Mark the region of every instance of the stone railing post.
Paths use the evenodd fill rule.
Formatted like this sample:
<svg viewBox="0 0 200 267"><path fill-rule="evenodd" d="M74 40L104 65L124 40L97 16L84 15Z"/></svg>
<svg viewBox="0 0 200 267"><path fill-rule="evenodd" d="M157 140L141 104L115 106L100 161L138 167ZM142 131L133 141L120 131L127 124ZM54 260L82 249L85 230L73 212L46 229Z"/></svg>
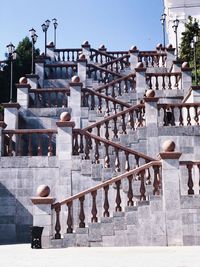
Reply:
<svg viewBox="0 0 200 267"><path fill-rule="evenodd" d="M54 53L55 46L52 41L50 44L46 46L47 50L47 55L51 60L52 61L54 62L55 60L55 51Z"/></svg>
<svg viewBox="0 0 200 267"><path fill-rule="evenodd" d="M166 62L166 67L169 71L171 69L173 65L173 61L175 60L175 48L173 48L171 44L167 46L166 51L167 55Z"/></svg>
<svg viewBox="0 0 200 267"><path fill-rule="evenodd" d="M181 69L182 73L182 82L181 86L182 90L186 93L188 90L189 92L189 90L192 85L192 69L190 68L188 63L186 62L185 61L182 65Z"/></svg>
<svg viewBox="0 0 200 267"><path fill-rule="evenodd" d="M84 54L81 54L79 57L79 58L77 62L78 74L79 79L80 77L80 81L83 85L84 88L86 85L86 81L87 77L86 72L87 65L87 61Z"/></svg>
<svg viewBox="0 0 200 267"><path fill-rule="evenodd" d="M90 60L91 62L90 57L91 54L90 49L90 45L88 41L84 41L84 43L82 45L82 52L85 56L85 57L89 63Z"/></svg>
<svg viewBox="0 0 200 267"><path fill-rule="evenodd" d="M175 151L175 143L171 140L166 140L163 144L163 152L158 155L161 160L162 164L162 178L163 200L163 207L165 214L165 219L167 238L167 246L179 246L183 245L183 241L182 218L181 207L180 184L180 179L179 160L181 153Z"/></svg>
<svg viewBox="0 0 200 267"><path fill-rule="evenodd" d="M21 106L17 103L3 103L2 105L4 108L4 121L7 125L7 129L9 130L13 130L18 129L18 115L20 107Z"/></svg>
<svg viewBox="0 0 200 267"><path fill-rule="evenodd" d="M72 151L73 141L73 128L75 127L75 123L71 120L70 122L71 116L68 112L63 112L60 117L60 121L56 123L57 125L57 129L58 133L56 137L56 154L58 158L59 164L59 181L57 191L58 189L58 194L60 199L63 199L67 197L67 196L71 196L72 191L71 176Z"/></svg>
<svg viewBox="0 0 200 267"><path fill-rule="evenodd" d="M50 192L50 190L48 186L44 185L40 185L37 189L37 197L32 197L31 200L34 206L33 207L33 226L43 227L42 235L41 240L41 244L42 248L50 248L51 246L51 240L53 236L53 230L52 211L51 206L55 200L55 199L49 196ZM34 246L34 239L33 241L32 240Z"/></svg>
<svg viewBox="0 0 200 267"><path fill-rule="evenodd" d="M2 121L0 121L0 157L3 156L4 156L4 138L3 140L4 137L2 133L3 129L5 129L7 125Z"/></svg>
<svg viewBox="0 0 200 267"><path fill-rule="evenodd" d="M30 84L31 89L37 89L38 88L38 84L39 76L36 74L26 74L27 82L29 84Z"/></svg>
<svg viewBox="0 0 200 267"><path fill-rule="evenodd" d="M72 77L70 84L69 82L70 89L69 106L72 110L71 115L73 121L75 122L76 128L81 128L81 92L83 84L80 82L80 78L77 76L73 76L75 77Z"/></svg>
<svg viewBox="0 0 200 267"><path fill-rule="evenodd" d="M144 98L145 104L145 117L147 133L147 151L148 155L152 157L156 157L158 155L159 151L158 131L158 112L157 103L159 99L158 97L155 97L155 91L151 90L148 90L146 93L146 97Z"/></svg>
<svg viewBox="0 0 200 267"><path fill-rule="evenodd" d="M45 56L40 56L39 58L35 59L35 74L38 75L39 79L38 80L39 85L43 88L44 86L44 73L45 69L44 71L45 60Z"/></svg>
<svg viewBox="0 0 200 267"><path fill-rule="evenodd" d="M135 67L136 77L136 91L137 93L141 93L144 94L147 88L146 79L146 68L144 68L144 66L142 62L139 62L137 65L136 69Z"/></svg>
<svg viewBox="0 0 200 267"><path fill-rule="evenodd" d="M136 46L132 46L130 50L129 49L130 59L129 57L130 66L131 70L135 70L136 67L138 63L138 57L139 51Z"/></svg>
<svg viewBox="0 0 200 267"><path fill-rule="evenodd" d="M29 106L29 94L30 84L27 83L27 79L26 77L22 77L21 79L20 77L19 84L16 84L17 92L17 103L19 103L19 104L23 109L27 110Z"/></svg>

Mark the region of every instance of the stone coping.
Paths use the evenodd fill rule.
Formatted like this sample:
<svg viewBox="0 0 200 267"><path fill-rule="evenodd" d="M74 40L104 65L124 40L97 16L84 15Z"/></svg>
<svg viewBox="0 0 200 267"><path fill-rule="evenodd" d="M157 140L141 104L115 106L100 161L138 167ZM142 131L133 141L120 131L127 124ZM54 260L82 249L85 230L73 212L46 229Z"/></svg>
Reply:
<svg viewBox="0 0 200 267"><path fill-rule="evenodd" d="M10 102L8 103L2 103L1 105L5 108L13 108L20 109L21 105L20 107L20 104L15 102L16 103Z"/></svg>
<svg viewBox="0 0 200 267"><path fill-rule="evenodd" d="M69 82L69 86L78 86L82 87L83 85L83 83L79 82Z"/></svg>
<svg viewBox="0 0 200 267"><path fill-rule="evenodd" d="M144 97L144 101L147 102L158 102L159 101L159 97Z"/></svg>
<svg viewBox="0 0 200 267"><path fill-rule="evenodd" d="M50 205L54 203L55 199L56 198L50 197L32 197L30 198L32 202L34 205L43 204L50 204Z"/></svg>
<svg viewBox="0 0 200 267"><path fill-rule="evenodd" d="M26 88L30 89L31 88L30 84L26 83L17 83L14 85L18 88Z"/></svg>
<svg viewBox="0 0 200 267"><path fill-rule="evenodd" d="M25 77L28 78L34 78L39 79L39 76L36 74L26 74Z"/></svg>
<svg viewBox="0 0 200 267"><path fill-rule="evenodd" d="M146 72L146 69L148 68L140 67L139 68L135 68L135 71L138 72Z"/></svg>
<svg viewBox="0 0 200 267"><path fill-rule="evenodd" d="M77 62L83 62L87 63L87 59L86 58L84 59L78 59Z"/></svg>
<svg viewBox="0 0 200 267"><path fill-rule="evenodd" d="M57 124L56 125L59 127L69 127L74 128L75 126L75 122L71 121L59 121L55 123Z"/></svg>
<svg viewBox="0 0 200 267"><path fill-rule="evenodd" d="M182 153L178 152L161 152L160 154L159 152L158 158L161 159L179 159L181 157Z"/></svg>

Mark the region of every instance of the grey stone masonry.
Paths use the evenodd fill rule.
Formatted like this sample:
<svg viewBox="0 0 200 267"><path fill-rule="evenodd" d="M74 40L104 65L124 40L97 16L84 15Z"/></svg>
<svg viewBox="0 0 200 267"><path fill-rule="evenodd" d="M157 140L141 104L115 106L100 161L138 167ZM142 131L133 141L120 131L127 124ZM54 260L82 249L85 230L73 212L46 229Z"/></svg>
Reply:
<svg viewBox="0 0 200 267"><path fill-rule="evenodd" d="M81 82L82 82L84 88L86 85L86 81L87 77L86 76L86 72L87 60L85 59L80 59L77 61L78 75L79 77Z"/></svg>
<svg viewBox="0 0 200 267"><path fill-rule="evenodd" d="M129 52L130 56L129 62L130 60L130 66L131 70L132 70L134 71L138 62L138 55L139 49L138 51L136 47L132 47L134 48L131 48Z"/></svg>
<svg viewBox="0 0 200 267"><path fill-rule="evenodd" d="M86 40L83 45L82 43L82 52L85 56L88 62L89 60L90 62L90 45Z"/></svg>
<svg viewBox="0 0 200 267"><path fill-rule="evenodd" d="M20 105L17 103L5 103L1 105L4 107L4 121L7 125L6 129L13 130L18 129L18 116Z"/></svg>
<svg viewBox="0 0 200 267"><path fill-rule="evenodd" d="M29 89L32 87L28 84L23 83L21 84L16 84L17 90L17 101L21 107L25 110L27 110L29 106Z"/></svg>
<svg viewBox="0 0 200 267"><path fill-rule="evenodd" d="M38 82L41 87L44 87L44 71L45 57L41 57L36 60L35 61L35 72L38 76L39 77Z"/></svg>
<svg viewBox="0 0 200 267"><path fill-rule="evenodd" d="M183 67L181 68L182 74L182 87L181 87L184 92L186 93L191 86L192 84L192 78L191 73L192 69L188 67Z"/></svg>
<svg viewBox="0 0 200 267"><path fill-rule="evenodd" d="M29 84L30 84L31 89L37 89L38 88L38 84L39 76L35 74L26 74L27 82Z"/></svg>
<svg viewBox="0 0 200 267"><path fill-rule="evenodd" d="M52 218L52 212L51 205L55 200L54 198L50 197L35 197L31 198L31 200L34 205L33 210L33 226L45 227L44 228L42 234L42 248L50 248L51 244L51 240L53 236L53 228L52 221L53 223L51 216Z"/></svg>
<svg viewBox="0 0 200 267"><path fill-rule="evenodd" d="M142 67L139 67L135 68L136 76L136 89L137 93L144 93L147 88L146 81L146 68L145 68L141 66Z"/></svg>
<svg viewBox="0 0 200 267"><path fill-rule="evenodd" d="M174 59L175 61L175 48L174 48L170 46L167 48L166 49L167 56L166 59L166 66L168 69L172 69L171 68L173 64Z"/></svg>
<svg viewBox="0 0 200 267"><path fill-rule="evenodd" d="M180 180L179 159L182 153L174 152L163 152L159 154L159 156L162 162L162 177L163 199L163 208L165 212L167 243L168 246L176 245L177 246L183 245L183 237L182 220L181 207L180 184Z"/></svg>

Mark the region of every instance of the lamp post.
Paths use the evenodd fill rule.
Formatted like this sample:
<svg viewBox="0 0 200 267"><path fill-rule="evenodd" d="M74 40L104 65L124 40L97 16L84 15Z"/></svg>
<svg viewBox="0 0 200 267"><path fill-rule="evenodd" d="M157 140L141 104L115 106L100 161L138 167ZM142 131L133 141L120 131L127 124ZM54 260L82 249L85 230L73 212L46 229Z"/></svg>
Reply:
<svg viewBox="0 0 200 267"><path fill-rule="evenodd" d="M10 103L12 103L13 97L12 93L13 89L12 91L13 85L13 62L16 58L16 54L15 47L11 42L8 46L7 44L8 54L8 59L10 62L10 73L11 71L10 76Z"/></svg>
<svg viewBox="0 0 200 267"><path fill-rule="evenodd" d="M47 38L47 31L49 27L50 23L50 20L46 20L45 23L44 23L41 25L42 29L45 34L45 55L46 57L46 52Z"/></svg>
<svg viewBox="0 0 200 267"><path fill-rule="evenodd" d="M163 44L165 49L166 44L165 37L165 31L166 23L165 25L166 21L166 16L168 16L164 13L163 13L160 20L163 28Z"/></svg>
<svg viewBox="0 0 200 267"><path fill-rule="evenodd" d="M177 19L176 18L173 22L173 26L172 26L174 29L175 34L176 38L176 59L178 59L178 40L177 31L179 23L179 20Z"/></svg>
<svg viewBox="0 0 200 267"><path fill-rule="evenodd" d="M194 36L191 43L191 47L194 51L194 62L195 76L195 85L199 84L198 83L197 76L197 63L196 50L196 46L198 42L198 35L194 35Z"/></svg>
<svg viewBox="0 0 200 267"><path fill-rule="evenodd" d="M56 48L56 30L58 25L57 20L55 17L53 20L52 18L52 20L54 27L54 45Z"/></svg>
<svg viewBox="0 0 200 267"><path fill-rule="evenodd" d="M34 46L37 40L38 35L37 37L36 32L33 28L30 30L29 30L32 41L32 58L31 71L32 75L34 72Z"/></svg>

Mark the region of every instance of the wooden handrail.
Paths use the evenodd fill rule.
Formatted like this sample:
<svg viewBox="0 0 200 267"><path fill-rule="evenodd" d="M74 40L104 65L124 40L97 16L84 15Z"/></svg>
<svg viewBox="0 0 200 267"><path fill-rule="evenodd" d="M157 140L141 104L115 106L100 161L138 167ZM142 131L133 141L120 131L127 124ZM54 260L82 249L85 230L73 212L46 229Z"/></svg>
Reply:
<svg viewBox="0 0 200 267"><path fill-rule="evenodd" d="M112 184L127 177L131 175L137 174L140 172L153 166L161 166L161 162L159 161L152 161L148 163L120 175L111 179L101 183L95 186L85 190L66 199L58 203L61 205L63 205L73 201L77 199L80 199L81 197L94 191L96 191L104 187ZM56 203L52 205L52 209L54 209L57 203Z"/></svg>
<svg viewBox="0 0 200 267"><path fill-rule="evenodd" d="M55 129L16 129L14 130L3 130L3 133L6 134L44 134L53 133L57 134L57 130Z"/></svg>
<svg viewBox="0 0 200 267"><path fill-rule="evenodd" d="M92 67L95 69L106 72L115 76L122 77L124 76L120 74L112 71L108 69L104 68L101 67L94 64L90 64L92 63L88 64L87 66Z"/></svg>
<svg viewBox="0 0 200 267"><path fill-rule="evenodd" d="M49 68L52 67L72 67L77 66L77 63L75 62L73 63L63 63L65 64L61 63L51 63L45 64L45 67Z"/></svg>
<svg viewBox="0 0 200 267"><path fill-rule="evenodd" d="M116 148L120 150L124 151L130 154L138 156L148 161L155 161L155 159L144 154L136 151L127 147L124 146L100 137L96 135L90 133L82 129L74 129L73 131L82 135L85 135L90 137L91 138L100 142Z"/></svg>
<svg viewBox="0 0 200 267"><path fill-rule="evenodd" d="M146 76L156 76L154 77L165 76L169 77L172 76L182 76L182 73L180 72L166 72L152 73L148 72L147 74L146 72Z"/></svg>
<svg viewBox="0 0 200 267"><path fill-rule="evenodd" d="M198 107L200 106L200 102L196 102L198 103L170 103L168 104L164 103L160 103L158 104L158 108L162 108L173 107L173 108L178 107L187 107L185 108L190 107L195 107L199 106Z"/></svg>
<svg viewBox="0 0 200 267"><path fill-rule="evenodd" d="M98 122L94 123L89 126L85 127L83 130L87 131L98 126L99 125L101 125L108 121L112 120L123 115L124 114L126 114L132 111L138 109L143 108L146 106L143 104L140 104L130 107L123 111L119 112L116 114L109 116L106 118Z"/></svg>
<svg viewBox="0 0 200 267"><path fill-rule="evenodd" d="M104 56L109 57L112 59L116 59L116 57L110 55L106 52L101 51L93 48L90 49L91 52L95 52L96 53ZM92 54L92 56L93 56L93 55Z"/></svg>
<svg viewBox="0 0 200 267"><path fill-rule="evenodd" d="M124 56L123 56L113 60L100 65L100 67L104 67L112 64L116 62L121 61L126 64L128 64L128 62L122 59L129 58L130 56L131 55L126 55Z"/></svg>
<svg viewBox="0 0 200 267"><path fill-rule="evenodd" d="M179 161L179 164L182 166L191 164L190 165L192 164L193 165L200 165L200 161L195 160L189 161L191 160L187 161L183 160L185 161Z"/></svg>
<svg viewBox="0 0 200 267"><path fill-rule="evenodd" d="M84 91L92 94L102 98L109 101L113 102L122 106L124 106L128 108L132 106L131 105L123 101L117 99L110 96L107 96L97 92L97 91L92 90L88 88L84 88L83 87L82 92Z"/></svg>
<svg viewBox="0 0 200 267"><path fill-rule="evenodd" d="M54 49L54 52L64 52L67 51L65 52L75 51L73 52L80 51L81 53L82 49L80 48L71 48L57 49L58 48Z"/></svg>
<svg viewBox="0 0 200 267"><path fill-rule="evenodd" d="M47 93L55 92L57 93L62 92L66 92L69 96L70 92L70 89L68 88L41 88L39 89L29 89L29 92L32 93L42 93L49 92Z"/></svg>

